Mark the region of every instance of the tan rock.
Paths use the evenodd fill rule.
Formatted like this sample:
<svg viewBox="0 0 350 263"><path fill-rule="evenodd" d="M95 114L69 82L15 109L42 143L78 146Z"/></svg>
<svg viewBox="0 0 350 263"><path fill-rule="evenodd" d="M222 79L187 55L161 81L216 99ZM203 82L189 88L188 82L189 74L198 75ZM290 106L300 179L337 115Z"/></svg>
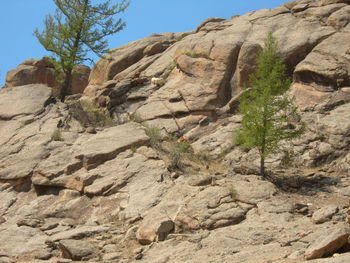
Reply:
<svg viewBox="0 0 350 263"><path fill-rule="evenodd" d="M246 42L242 45L237 61L237 65L236 74L237 80L235 80L237 83L237 88L239 89L231 92L234 94L238 93L240 89L244 87L248 87L249 83L249 75L253 73L255 71L256 65L256 60L258 53L261 48L261 46L255 43L252 43Z"/></svg>
<svg viewBox="0 0 350 263"><path fill-rule="evenodd" d="M304 17L311 20L312 19L316 19L321 21L324 23L325 23L330 15L336 12L340 9L346 6L346 4L338 3L333 3L335 4L331 4L312 8L308 8L304 11L297 14L295 15L299 16Z"/></svg>
<svg viewBox="0 0 350 263"><path fill-rule="evenodd" d="M350 2L349 0L322 0L322 5L328 5L338 3L345 3L349 4Z"/></svg>
<svg viewBox="0 0 350 263"><path fill-rule="evenodd" d="M238 128L238 124L233 122L229 123L223 127L218 128L213 130L210 135L203 136L195 142L191 144L195 152L206 152L211 156L215 158L219 157L225 150L231 149L232 145L232 135L234 130Z"/></svg>
<svg viewBox="0 0 350 263"><path fill-rule="evenodd" d="M292 92L296 99L296 104L303 110L308 108L312 108L318 104L324 101L330 96L330 92L323 92L316 89L313 86L299 83L293 83L291 87Z"/></svg>
<svg viewBox="0 0 350 263"><path fill-rule="evenodd" d="M0 249L1 255L6 255L9 257L13 257L24 254L28 254L38 249L42 249L46 247L45 242L47 236L43 232L38 229L33 228L29 227L17 227L17 225L7 225L6 228L2 228L2 235L0 236L0 240L2 245Z"/></svg>
<svg viewBox="0 0 350 263"><path fill-rule="evenodd" d="M165 105L162 101L154 101L154 102L147 104L144 105L138 109L135 113L135 115L139 117L142 121L156 119L154 118L161 117L169 117L173 114L171 112Z"/></svg>
<svg viewBox="0 0 350 263"><path fill-rule="evenodd" d="M164 214L163 216L157 215L157 217L149 217L145 220L142 221L136 234L136 238L141 244L146 245L156 241L163 241L166 239L167 235L173 231L175 226L173 222L168 218Z"/></svg>
<svg viewBox="0 0 350 263"><path fill-rule="evenodd" d="M80 175L74 176L69 176L83 167L90 170L102 164L107 161L115 158L120 153L133 146L140 146L148 143L149 138L141 125L134 123L128 123L128 124L112 127L98 133L96 135L86 134L78 139L72 147L70 151L63 151L60 149L56 154L51 156L41 163L35 170L32 181L36 185L53 185L69 187L81 191L85 180L89 180L90 176L87 175L82 177Z"/></svg>
<svg viewBox="0 0 350 263"><path fill-rule="evenodd" d="M190 115L181 118L181 117L176 119L176 123L178 124L179 129L183 131L184 133L185 134L197 126L202 119L206 117L203 115Z"/></svg>
<svg viewBox="0 0 350 263"><path fill-rule="evenodd" d="M45 103L51 98L52 92L50 88L45 85L36 84L30 84L32 85L21 86L4 89L0 90L0 119L10 119L16 116L23 115L27 115L31 114L34 115L38 114L44 110Z"/></svg>
<svg viewBox="0 0 350 263"><path fill-rule="evenodd" d="M96 129L94 127L90 126L86 128L86 132L92 134L96 134Z"/></svg>
<svg viewBox="0 0 350 263"><path fill-rule="evenodd" d="M231 196L228 188L214 186L205 189L194 195L185 206L181 207L181 208L176 215L174 222L181 229L189 230L208 229L212 229L240 223L245 217L248 207L240 207Z"/></svg>
<svg viewBox="0 0 350 263"><path fill-rule="evenodd" d="M0 131L4 134L0 140L0 144L2 148L0 155L2 166L0 170L0 179L19 179L19 183L23 183L22 179L31 175L35 166L48 154L47 145L50 141L54 130L57 129L57 117L56 112L58 105L53 105L50 110L46 111L46 103L50 100L52 92L50 88L44 85L36 84L8 88L0 90L0 117L6 120L0 122ZM42 120L41 124L35 120L38 118ZM62 113L66 112L62 109Z"/></svg>
<svg viewBox="0 0 350 263"><path fill-rule="evenodd" d="M68 95L71 95L83 93L88 84L88 80L90 73L91 69L87 66L81 65L74 67L72 73L72 82L70 87L67 91Z"/></svg>
<svg viewBox="0 0 350 263"><path fill-rule="evenodd" d="M149 120L142 123L150 127L155 127L161 130L162 131L164 131L169 134L172 134L180 130L175 119L171 118L156 118L158 119Z"/></svg>
<svg viewBox="0 0 350 263"><path fill-rule="evenodd" d="M349 120L349 113L348 111L350 107L350 103L347 103L338 107L329 113L330 114L320 118L319 126L318 126L320 130L324 131L331 138L327 141L333 148L338 149L342 149L347 144L349 140L347 136L349 129L350 125Z"/></svg>
<svg viewBox="0 0 350 263"><path fill-rule="evenodd" d="M346 27L346 26L350 21L350 6L348 5L335 12L330 15L327 21L327 24L332 26L339 30L342 28Z"/></svg>
<svg viewBox="0 0 350 263"><path fill-rule="evenodd" d="M20 65L14 69L8 72L6 78L5 87L23 86L29 84L45 84L51 87L58 87L59 85L55 78L54 67L52 63L48 61L48 59L44 58L40 60L30 59L25 61Z"/></svg>
<svg viewBox="0 0 350 263"><path fill-rule="evenodd" d="M128 44L121 47L117 49L113 50L109 57L111 60L102 59L97 62L93 68L89 78L89 84L96 84L100 85L105 82L112 79L119 73L123 71L143 58L145 49L150 46L155 45L155 46L149 48L149 52L146 54L154 54L155 51L160 51L159 47L164 48L164 44L170 41L173 37L173 33L166 33L161 35L155 34L148 37ZM161 43L162 44L154 45L157 43Z"/></svg>
<svg viewBox="0 0 350 263"><path fill-rule="evenodd" d="M299 4L295 5L292 9L292 13L293 11L294 13L303 11L310 5L306 4Z"/></svg>
<svg viewBox="0 0 350 263"><path fill-rule="evenodd" d="M209 23L215 23L224 21L226 20L222 18L212 17L214 18L209 18L200 23L201 24L197 27L196 32L198 32Z"/></svg>
<svg viewBox="0 0 350 263"><path fill-rule="evenodd" d="M18 227L22 226L26 226L34 228L38 228L42 226L44 224L44 220L43 219L35 218L25 218L20 220L16 223Z"/></svg>
<svg viewBox="0 0 350 263"><path fill-rule="evenodd" d="M314 263L345 263L349 262L350 258L350 257L349 253L339 254L335 253L333 257L329 258L319 259L311 261Z"/></svg>
<svg viewBox="0 0 350 263"><path fill-rule="evenodd" d="M21 86L31 84L44 84L52 88L55 96L59 96L60 84L56 79L56 75L55 70L53 64L49 60L49 59L45 57L39 60L35 59L29 59L25 61L14 69L8 72L6 78L5 87L10 87ZM74 67L72 74L72 82L71 86L67 89L67 95L71 95L75 94L82 93L87 85L88 78L90 73L90 67L81 65Z"/></svg>
<svg viewBox="0 0 350 263"><path fill-rule="evenodd" d="M335 205L329 205L325 207L323 207L313 213L312 217L312 221L316 224L325 223L323 222L329 221L332 217L334 215L338 212L339 208Z"/></svg>
<svg viewBox="0 0 350 263"><path fill-rule="evenodd" d="M188 184L191 186L200 186L209 185L211 184L213 179L212 176L211 176L207 174L197 174L199 175L192 176L189 181Z"/></svg>
<svg viewBox="0 0 350 263"><path fill-rule="evenodd" d="M66 103L52 103L46 91L41 93L31 87L25 93L12 87L0 91L0 234L0 260L27 262L53 257L51 261L68 261L72 259L57 259L58 251L55 244L68 239L76 244L66 246L80 250L89 247L89 242L98 244L100 250L94 250L92 260L123 261L132 257L148 262L204 262L208 261L224 263L239 262L255 263L260 262L302 261L301 257L307 248L316 248L309 254L333 254L336 248L328 250L336 241L322 242L323 237L330 237L337 229L336 221L344 220L344 208L328 222L334 211L316 211L311 219L302 214L337 198L337 207L345 207L349 193L347 176L350 165L348 149L349 141L349 77L347 36L350 28L347 19L347 6L343 1L302 0L286 3L283 7L257 11L222 21L214 19L205 21L196 32L155 35L114 50L111 61L100 61L96 65L82 99L107 108L116 117L118 126L98 130L96 134L81 132L81 127L73 120L63 127L62 122L69 119ZM305 165L279 171L275 169L282 155L273 156L267 160L267 165L282 178L281 191L270 181L255 175L259 164L259 153L253 150L246 152L231 145L233 133L241 121L241 117L233 114L238 105L240 89L249 83L249 74L254 71L256 55L267 33L273 30L290 76L297 65L293 90L308 128L306 135L289 145L297 155L295 162L313 166L315 173L304 173ZM159 127L163 133L174 133L190 141L196 152L206 152L212 156L225 156L216 169L215 161L210 167L215 174L201 173L194 169L169 173L162 154L148 147L149 139L145 134L145 128L136 123L127 123L135 112L139 113L138 120L147 125ZM22 66L36 68L50 68L48 62L31 59L24 62ZM348 262L348 252L314 262ZM282 191L300 185L309 192L308 196ZM53 141L50 136L59 125L64 141ZM137 231L140 243L154 243L143 252L135 242ZM152 78L163 78L164 85L152 85ZM293 204L298 201L305 205L296 214ZM38 218L45 218L45 224L38 228L42 223Z"/></svg>
<svg viewBox="0 0 350 263"><path fill-rule="evenodd" d="M145 48L143 52L145 56L151 56L162 52L170 46L170 43L164 42L159 42Z"/></svg>
<svg viewBox="0 0 350 263"><path fill-rule="evenodd" d="M347 221L350 225L350 208L349 206L348 211ZM349 203L350 203L350 202L349 201Z"/></svg>
<svg viewBox="0 0 350 263"><path fill-rule="evenodd" d="M72 239L76 239L74 240L80 239L99 233L107 232L111 229L111 225L101 225L99 226L81 226L74 229L69 230L65 231L52 235L49 239L53 242L63 240Z"/></svg>
<svg viewBox="0 0 350 263"><path fill-rule="evenodd" d="M64 240L60 240L59 243L59 247L62 253L62 257L74 260L80 260L83 258L87 258L96 252L97 252L97 248L91 244L85 241L70 239L66 239Z"/></svg>
<svg viewBox="0 0 350 263"><path fill-rule="evenodd" d="M305 258L308 260L313 259L320 258L324 256L328 256L335 252L347 243L347 240L350 234L350 230L349 230L348 226L340 226L337 228L330 229L334 231L328 233L328 235L322 240L316 241L306 250L305 254Z"/></svg>
<svg viewBox="0 0 350 263"><path fill-rule="evenodd" d="M345 43L350 41L350 33L342 33L340 32L333 35L319 44L302 62L298 64L294 72L294 81L308 84L313 86L316 90L323 91L333 91L348 84L349 74L348 69L350 61L344 56L348 51L348 47Z"/></svg>

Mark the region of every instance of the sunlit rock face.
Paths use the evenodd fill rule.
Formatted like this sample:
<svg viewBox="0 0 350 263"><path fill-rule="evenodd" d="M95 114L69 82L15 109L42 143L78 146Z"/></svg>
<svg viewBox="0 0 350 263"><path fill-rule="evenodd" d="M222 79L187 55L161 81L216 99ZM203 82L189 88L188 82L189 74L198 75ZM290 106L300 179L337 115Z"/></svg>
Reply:
<svg viewBox="0 0 350 263"><path fill-rule="evenodd" d="M96 63L91 71L86 67L77 68L79 85L73 81L74 91L83 95L67 96L64 103L54 99L60 87L55 79L53 66L48 61L29 59L7 74L6 87L0 91L0 262L65 262L71 260L89 262L209 262L304 262L350 262L348 214L350 191L350 136L350 48L349 1L323 0L290 1L275 9L261 10L228 19L209 18L191 32L155 34L118 48ZM292 83L290 93L295 99L307 128L303 136L288 143L282 142L284 151L265 159L270 178L262 178L259 174L259 152L255 149L241 149L231 143L243 117L235 114L242 90L249 85L249 76L256 69L256 58L269 31L274 32Z"/></svg>

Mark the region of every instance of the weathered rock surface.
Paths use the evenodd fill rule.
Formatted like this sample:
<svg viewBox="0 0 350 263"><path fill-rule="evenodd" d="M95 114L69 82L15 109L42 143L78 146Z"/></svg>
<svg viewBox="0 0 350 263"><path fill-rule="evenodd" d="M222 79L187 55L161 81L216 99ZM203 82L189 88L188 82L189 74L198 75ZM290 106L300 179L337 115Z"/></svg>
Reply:
<svg viewBox="0 0 350 263"><path fill-rule="evenodd" d="M83 171L75 176L68 176L81 169L90 170L104 163L109 160L114 159L119 153L128 149L133 146L136 147L147 143L149 139L144 130L141 126L135 123L130 123L123 125L109 128L95 135L87 134L80 137L71 147L62 149L57 153L49 157L36 168L32 178L33 185L64 186L81 191L84 184L84 176L88 180L90 177L88 173ZM57 159L57 154L61 155L62 159ZM95 179L100 176L96 173Z"/></svg>
<svg viewBox="0 0 350 263"><path fill-rule="evenodd" d="M5 88L8 87L14 87L26 85L31 84L44 84L52 88L55 96L59 95L60 83L56 79L54 66L49 60L49 59L45 57L39 60L35 59L29 59L25 61L14 69L8 72L6 76ZM78 94L83 92L88 83L88 79L90 72L90 68L87 66L81 65L74 68L72 74L72 82L71 86L67 90L68 95Z"/></svg>
<svg viewBox="0 0 350 263"><path fill-rule="evenodd" d="M11 88L1 90L0 101L0 113L1 111L0 120L9 120L17 116L24 115L36 115L44 111L45 105L50 98L52 94L51 89L44 85L29 85L25 86L18 86Z"/></svg>
<svg viewBox="0 0 350 263"><path fill-rule="evenodd" d="M59 248L61 249L63 258L66 258L74 260L80 260L84 258L85 259L92 255L93 253L97 251L97 248L95 247L91 244L83 241L71 239L64 239L66 240L61 240L59 243Z"/></svg>
<svg viewBox="0 0 350 263"><path fill-rule="evenodd" d="M315 89L322 92L330 92L339 88L350 85L349 74L348 70L349 66L348 47L345 43L350 41L350 33L340 32L331 36L322 42L313 49L302 62L298 64L294 72L295 81L304 83L314 85ZM339 46L338 42L339 39L345 40ZM337 46L337 48L333 47Z"/></svg>
<svg viewBox="0 0 350 263"><path fill-rule="evenodd" d="M320 258L324 256L328 256L335 252L345 245L347 242L348 238L350 234L350 229L349 231L348 226L344 226L346 227L339 228L334 231L330 231L328 236L318 242L316 242L309 247L305 253L305 258L309 260L311 259Z"/></svg>
<svg viewBox="0 0 350 263"><path fill-rule="evenodd" d="M29 84L45 84L50 87L58 87L59 85L55 78L54 71L54 67L52 63L46 58L44 58L39 60L35 59L29 59L25 61L14 69L8 72L6 78L5 87L12 87L21 86Z"/></svg>
<svg viewBox="0 0 350 263"><path fill-rule="evenodd" d="M330 220L334 214L336 214L338 211L338 207L335 205L330 205L319 209L320 210L315 211L313 215L312 216L312 221L317 224L322 223L323 223Z"/></svg>
<svg viewBox="0 0 350 263"><path fill-rule="evenodd" d="M175 41L173 33L169 33L160 35L156 34L147 37L147 38L130 43L122 47L116 49L111 53L110 58L113 60L101 60L97 62L93 69L89 78L89 84L95 84L100 85L113 78L124 70L140 61L145 56L151 56L162 52L170 43ZM144 70L142 69L137 71Z"/></svg>
<svg viewBox="0 0 350 263"><path fill-rule="evenodd" d="M68 262L79 260L90 262L207 262L264 262L293 263L304 262L349 262L349 226L344 226L348 213L350 193L350 161L349 148L350 114L349 0L301 0L287 3L278 8L256 11L229 19L211 18L201 23L194 32L154 34L116 49L109 55L111 59L98 61L89 76L89 83L82 96L70 96L65 104L52 99L53 66L44 60L29 60L8 74L7 87L0 92L0 262ZM242 88L249 85L249 75L256 67L255 59L267 34L273 29L290 76L293 81L292 90L308 131L299 139L283 144L285 151L266 160L269 177L259 177L259 154L255 149L243 151L231 143L242 117L234 114ZM70 105L80 99L82 103L90 102L107 110L117 123L111 127L83 127L78 116L72 114ZM82 92L90 69L81 67L75 70L81 79L74 84L75 93ZM182 162L176 170L170 163Z"/></svg>

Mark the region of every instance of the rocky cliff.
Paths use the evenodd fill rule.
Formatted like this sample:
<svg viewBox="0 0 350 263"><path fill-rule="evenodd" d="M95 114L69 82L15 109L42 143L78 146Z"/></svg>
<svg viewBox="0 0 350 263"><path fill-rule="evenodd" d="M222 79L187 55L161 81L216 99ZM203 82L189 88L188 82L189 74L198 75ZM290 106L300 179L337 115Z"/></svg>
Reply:
<svg viewBox="0 0 350 263"><path fill-rule="evenodd" d="M200 24L195 31L152 35L113 50L108 59L98 61L91 71L88 83L82 95L69 96L64 103L54 100L55 85L51 67L35 60L28 61L7 76L7 88L0 89L0 262L135 262L303 262L350 262L350 230L346 222L350 193L350 0L300 0L269 10L262 10L229 19L211 18ZM254 150L244 151L232 145L233 133L242 119L235 114L241 89L249 84L249 74L254 71L257 53L269 31L273 31L293 82L290 91L295 97L307 129L302 138L284 144L284 153L271 157L268 161L269 181L258 176L258 155Z"/></svg>

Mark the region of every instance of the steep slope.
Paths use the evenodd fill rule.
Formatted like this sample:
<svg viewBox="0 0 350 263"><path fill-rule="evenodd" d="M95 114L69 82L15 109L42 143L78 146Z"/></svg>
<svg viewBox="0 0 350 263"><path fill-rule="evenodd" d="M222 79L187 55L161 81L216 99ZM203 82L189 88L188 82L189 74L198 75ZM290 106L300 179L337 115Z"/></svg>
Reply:
<svg viewBox="0 0 350 263"><path fill-rule="evenodd" d="M345 221L349 205L350 167L350 0L303 0L287 3L278 8L253 12L227 20L218 18L207 19L191 32L153 35L115 49L108 59L98 61L92 70L83 95L70 96L64 103L55 101L50 83L34 84L38 78L26 75L25 82L0 89L0 258L0 262L66 262L62 258L78 261L103 262L237 262L301 262L308 259L312 262L350 262L349 243L350 230ZM259 158L254 150L245 152L231 144L233 133L242 119L234 114L242 88L248 85L249 75L255 68L255 58L267 34L271 29L276 37L293 83L291 89L308 129L303 137L285 145L285 152L267 160L271 178L266 180L257 175ZM112 114L114 124L104 114L107 110Z"/></svg>

